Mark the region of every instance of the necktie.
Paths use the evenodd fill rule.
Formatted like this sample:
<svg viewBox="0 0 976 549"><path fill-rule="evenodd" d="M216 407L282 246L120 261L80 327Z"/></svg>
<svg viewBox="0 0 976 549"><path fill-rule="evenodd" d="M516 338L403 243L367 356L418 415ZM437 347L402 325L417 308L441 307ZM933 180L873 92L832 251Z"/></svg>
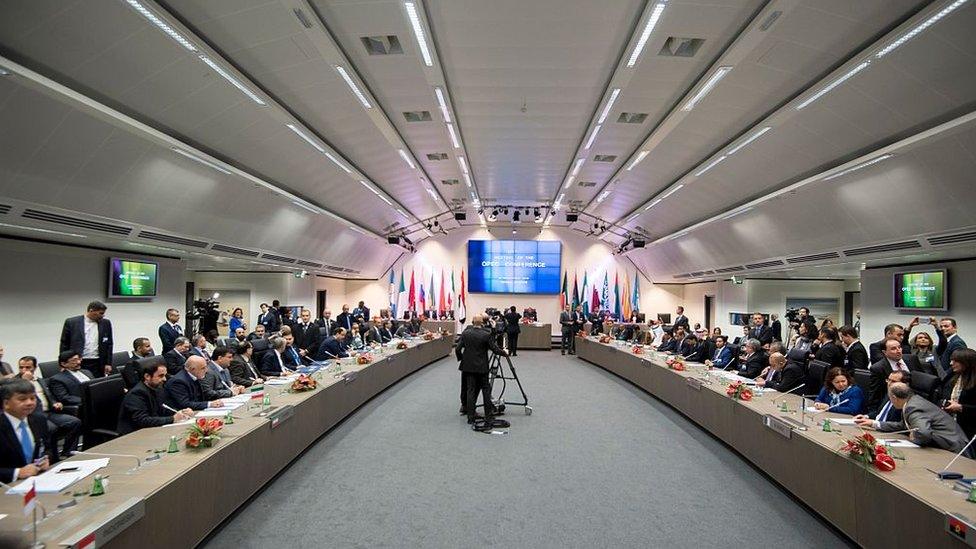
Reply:
<svg viewBox="0 0 976 549"><path fill-rule="evenodd" d="M180 325L176 325L174 326L176 331L181 334L183 333L182 328Z"/></svg>
<svg viewBox="0 0 976 549"><path fill-rule="evenodd" d="M301 362L298 354L293 347L290 347L292 355L296 363L296 364L300 364Z"/></svg>
<svg viewBox="0 0 976 549"><path fill-rule="evenodd" d="M775 370L770 370L765 381L770 382L773 380L775 374Z"/></svg>
<svg viewBox="0 0 976 549"><path fill-rule="evenodd" d="M904 363L903 361L899 360L899 361L897 364L897 370L902 371L908 370Z"/></svg>
<svg viewBox="0 0 976 549"><path fill-rule="evenodd" d="M21 421L19 428L21 446L24 459L27 464L32 463L34 451L34 446L27 429L27 418Z"/></svg>
<svg viewBox="0 0 976 549"><path fill-rule="evenodd" d="M892 405L889 400L883 407L880 413L878 414L877 421L881 422L885 421Z"/></svg>

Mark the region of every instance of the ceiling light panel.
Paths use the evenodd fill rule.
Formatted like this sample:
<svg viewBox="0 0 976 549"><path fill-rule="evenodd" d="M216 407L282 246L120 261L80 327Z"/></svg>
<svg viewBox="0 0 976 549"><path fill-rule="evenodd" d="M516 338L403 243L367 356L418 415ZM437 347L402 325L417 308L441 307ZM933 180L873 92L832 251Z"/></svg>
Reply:
<svg viewBox="0 0 976 549"><path fill-rule="evenodd" d="M195 53L198 51L197 47L185 37L160 18L154 13L139 2L135 0L126 0L126 3L151 23L188 51Z"/></svg>
<svg viewBox="0 0 976 549"><path fill-rule="evenodd" d="M730 66L723 66L718 68L698 91L682 108L683 111L690 111L731 71L734 68Z"/></svg>
<svg viewBox="0 0 976 549"><path fill-rule="evenodd" d="M874 58L879 59L883 57L910 40L954 11L967 2L969 0L956 0L918 25L914 27L883 48L875 54Z"/></svg>
<svg viewBox="0 0 976 549"><path fill-rule="evenodd" d="M373 107L357 84L353 81L350 75L344 67L340 65L336 65L335 68L347 85L351 90L364 108L369 109Z"/></svg>
<svg viewBox="0 0 976 549"><path fill-rule="evenodd" d="M598 120L598 124L603 124L607 118L621 90L620 88L614 88L611 93L610 97L607 102Z"/></svg>
<svg viewBox="0 0 976 549"><path fill-rule="evenodd" d="M654 7L651 14L640 35L632 51L627 63L627 67L634 67L644 49L666 6L666 2L658 2Z"/></svg>
<svg viewBox="0 0 976 549"><path fill-rule="evenodd" d="M405 2L404 5L415 37L421 52L425 65L429 67L433 66L433 62L424 27L419 15L418 8L415 2Z"/></svg>

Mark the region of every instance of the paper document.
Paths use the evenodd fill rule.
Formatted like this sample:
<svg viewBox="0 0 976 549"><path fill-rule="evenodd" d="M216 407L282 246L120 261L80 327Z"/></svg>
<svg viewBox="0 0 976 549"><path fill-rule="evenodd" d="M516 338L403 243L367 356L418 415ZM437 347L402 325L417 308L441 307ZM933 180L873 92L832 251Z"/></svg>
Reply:
<svg viewBox="0 0 976 549"><path fill-rule="evenodd" d="M32 478L26 479L9 490L6 494L25 494L30 488L33 482L37 493L57 493L98 470L105 467L109 464L109 458L101 458L99 459L64 461L59 463L46 472ZM78 469L66 472L61 472L68 469Z"/></svg>
<svg viewBox="0 0 976 549"><path fill-rule="evenodd" d="M279 386L282 385L289 385L295 380L291 378L272 378L265 381L265 385Z"/></svg>
<svg viewBox="0 0 976 549"><path fill-rule="evenodd" d="M856 425L854 418L830 418L831 422L838 425Z"/></svg>
<svg viewBox="0 0 976 549"><path fill-rule="evenodd" d="M166 425L164 427L185 426L189 425L193 423L193 419L188 419L190 420L186 420Z"/></svg>
<svg viewBox="0 0 976 549"><path fill-rule="evenodd" d="M895 439L878 439L877 442L879 444L889 446L895 448L919 448L919 446L907 440Z"/></svg>
<svg viewBox="0 0 976 549"><path fill-rule="evenodd" d="M205 410L196 412L193 418L222 418L226 417L230 410L224 410L220 408L215 408L213 409Z"/></svg>

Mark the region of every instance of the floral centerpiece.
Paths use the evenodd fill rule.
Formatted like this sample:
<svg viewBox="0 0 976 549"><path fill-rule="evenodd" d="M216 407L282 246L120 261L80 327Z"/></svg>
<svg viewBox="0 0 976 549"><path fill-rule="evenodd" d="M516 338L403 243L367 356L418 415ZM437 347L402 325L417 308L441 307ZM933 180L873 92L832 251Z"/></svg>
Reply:
<svg viewBox="0 0 976 549"><path fill-rule="evenodd" d="M635 355L640 355L644 353L644 348L640 345L634 345L631 350L631 352Z"/></svg>
<svg viewBox="0 0 976 549"><path fill-rule="evenodd" d="M521 324L525 325L532 324L532 322L531 318L525 317L523 316L520 322Z"/></svg>
<svg viewBox="0 0 976 549"><path fill-rule="evenodd" d="M405 341L401 341L397 343L396 348L396 349L400 350L407 349L408 347L407 343Z"/></svg>
<svg viewBox="0 0 976 549"><path fill-rule="evenodd" d="M423 340L428 341L432 341L434 338L434 334L430 332L427 332L422 335Z"/></svg>
<svg viewBox="0 0 976 549"><path fill-rule="evenodd" d="M895 469L895 459L884 445L878 444L874 436L868 433L863 433L845 441L840 451L866 468L872 466L880 471L887 472Z"/></svg>
<svg viewBox="0 0 976 549"><path fill-rule="evenodd" d="M211 447L220 440L219 434L225 424L222 420L215 418L198 418L192 425L187 432L185 442L186 448L192 448Z"/></svg>
<svg viewBox="0 0 976 549"><path fill-rule="evenodd" d="M369 364L375 359L371 353L363 353L358 356L356 360L358 365L364 365Z"/></svg>
<svg viewBox="0 0 976 549"><path fill-rule="evenodd" d="M750 401L754 395L752 389L740 381L734 381L725 389L728 396L734 399L745 401Z"/></svg>
<svg viewBox="0 0 976 549"><path fill-rule="evenodd" d="M599 337L598 341L601 343L608 343L612 340L611 339L609 335L604 334Z"/></svg>
<svg viewBox="0 0 976 549"><path fill-rule="evenodd" d="M669 368L676 371L685 371L686 369L683 358L679 356L669 356L665 361Z"/></svg>
<svg viewBox="0 0 976 549"><path fill-rule="evenodd" d="M291 383L290 390L293 392L301 392L317 389L317 382L312 378L306 374L301 374Z"/></svg>

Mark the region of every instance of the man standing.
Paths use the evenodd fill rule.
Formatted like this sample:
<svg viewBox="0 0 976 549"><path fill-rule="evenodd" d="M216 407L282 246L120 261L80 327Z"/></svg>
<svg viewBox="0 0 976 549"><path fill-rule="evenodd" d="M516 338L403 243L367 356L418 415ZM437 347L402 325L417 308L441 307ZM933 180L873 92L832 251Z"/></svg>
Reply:
<svg viewBox="0 0 976 549"><path fill-rule="evenodd" d="M161 353L164 354L173 348L174 343L177 338L183 336L183 328L179 325L180 313L177 309L171 308L166 310L166 321L159 327L158 332L161 343Z"/></svg>
<svg viewBox="0 0 976 549"><path fill-rule="evenodd" d="M686 331L690 331L690 325L688 319L684 314L684 310L683 306L678 306L676 310L676 316L672 325L672 329L680 327L684 327Z"/></svg>
<svg viewBox="0 0 976 549"><path fill-rule="evenodd" d="M598 305L596 305L591 312L587 320L591 323L590 335L597 335L601 333L603 320L601 312Z"/></svg>
<svg viewBox="0 0 976 549"><path fill-rule="evenodd" d="M871 373L870 377L868 394L865 395L867 404L867 413L871 415L876 414L882 405L888 389L886 381L893 371L913 372L918 371L936 376L933 366L929 363L922 364L915 354L902 355L901 342L897 339L893 338L885 341L883 358L869 367Z"/></svg>
<svg viewBox="0 0 976 549"><path fill-rule="evenodd" d="M71 350L80 355L82 361L80 365L97 377L108 375L112 372L111 358L113 353L113 338L111 321L104 318L107 308L105 304L98 301L93 301L87 305L86 314L68 318L64 323L60 340L59 352Z"/></svg>
<svg viewBox="0 0 976 549"><path fill-rule="evenodd" d="M311 359L311 355L315 353L319 347L320 337L319 326L311 321L311 315L310 310L302 308L300 315L300 322L293 326L294 347L296 348L301 356Z"/></svg>
<svg viewBox="0 0 976 549"><path fill-rule="evenodd" d="M494 426L492 418L493 414L493 405L491 401L491 388L488 381L489 365L488 350L503 356L507 356L507 352L499 347L491 332L484 327L485 315L479 314L472 319L472 325L466 328L460 336L455 351L456 357L460 362L459 369L462 373L462 377L466 389L464 406L463 410L467 416L469 424L474 424L479 417L476 413L478 391L482 392L485 424L484 429L489 430Z"/></svg>
<svg viewBox="0 0 976 549"><path fill-rule="evenodd" d="M277 311L271 311L267 303L261 303L260 305L261 313L259 314L257 324L264 327L266 333L272 333L279 329L278 316Z"/></svg>
<svg viewBox="0 0 976 549"><path fill-rule="evenodd" d="M572 342L574 326L573 314L570 311L571 307L568 303L564 308L563 312L561 312L559 321L561 328L561 354L565 355L568 349L572 355L573 353L571 346Z"/></svg>
<svg viewBox="0 0 976 549"><path fill-rule="evenodd" d="M752 315L752 321L753 325L748 337L759 340L762 346L767 345L773 341L773 335L771 329L765 326L765 321L764 316L760 313L757 312Z"/></svg>
<svg viewBox="0 0 976 549"><path fill-rule="evenodd" d="M770 316L771 322L770 329L772 333L773 340L778 341L782 341L782 326L777 313L772 313Z"/></svg>
<svg viewBox="0 0 976 549"><path fill-rule="evenodd" d="M346 331L350 331L352 329L352 325L355 321L352 315L349 311L349 306L346 304L342 304L342 312L337 316L336 321L337 325L343 327Z"/></svg>
<svg viewBox="0 0 976 549"><path fill-rule="evenodd" d="M365 322L370 319L370 310L366 305L365 307L364 301L361 300L353 311L353 316L355 321L359 323L361 326L365 325Z"/></svg>
<svg viewBox="0 0 976 549"><path fill-rule="evenodd" d="M335 325L335 321L331 317L331 309L325 309L322 314L322 316L317 322L319 326L326 329L326 334L331 335L334 329Z"/></svg>
<svg viewBox="0 0 976 549"><path fill-rule="evenodd" d="M840 339L844 346L846 352L845 359L845 369L851 370L860 369L865 369L869 368L867 351L859 340L857 331L854 327L845 325L838 330Z"/></svg>
<svg viewBox="0 0 976 549"><path fill-rule="evenodd" d="M953 373L950 365L952 353L957 350L967 348L967 345L957 333L957 324L955 318L945 317L940 320L936 329L936 333L938 337L938 344L936 348L936 354L939 358L942 371L940 374L944 376L942 381L947 381L951 377ZM930 317L930 324L935 325L935 319Z"/></svg>
<svg viewBox="0 0 976 549"><path fill-rule="evenodd" d="M122 435L144 428L156 427L170 424L188 419L193 416L193 411L187 408L173 414L167 412L163 407L163 396L160 390L166 382L167 370L164 364L155 363L142 366L140 372L142 380L126 393L121 406L118 423L118 432Z"/></svg>

